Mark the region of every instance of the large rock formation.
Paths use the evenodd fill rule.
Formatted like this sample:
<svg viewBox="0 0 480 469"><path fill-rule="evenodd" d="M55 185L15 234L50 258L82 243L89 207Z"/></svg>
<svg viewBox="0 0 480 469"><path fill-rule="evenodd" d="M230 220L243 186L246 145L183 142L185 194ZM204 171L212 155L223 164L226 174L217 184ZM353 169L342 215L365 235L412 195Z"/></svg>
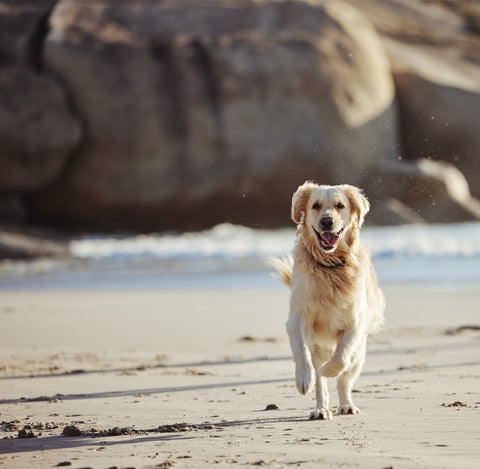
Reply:
<svg viewBox="0 0 480 469"><path fill-rule="evenodd" d="M307 178L324 183L349 183L363 186L374 204L371 220L380 223L479 219L478 204L468 190L455 190L466 182L454 167L433 159L448 161L464 172L474 194L479 196L478 139L479 38L469 31L468 17L435 2L373 1L288 1L130 2L53 0L0 4L0 94L0 218L20 216L43 223L86 229L115 229L152 230L204 228L223 221L264 227L288 223L288 208L293 190Z"/></svg>
<svg viewBox="0 0 480 469"><path fill-rule="evenodd" d="M372 166L397 156L394 90L387 59L372 27L355 10L344 4L317 5L301 2L264 2L126 3L63 1L54 9L45 46L44 65L63 78L87 127L84 145L60 183L35 197L34 210L40 216L103 228L136 226L142 229L197 228L227 220L238 223L269 225L288 220L287 206L296 183L312 177L326 182L345 181L361 185Z"/></svg>

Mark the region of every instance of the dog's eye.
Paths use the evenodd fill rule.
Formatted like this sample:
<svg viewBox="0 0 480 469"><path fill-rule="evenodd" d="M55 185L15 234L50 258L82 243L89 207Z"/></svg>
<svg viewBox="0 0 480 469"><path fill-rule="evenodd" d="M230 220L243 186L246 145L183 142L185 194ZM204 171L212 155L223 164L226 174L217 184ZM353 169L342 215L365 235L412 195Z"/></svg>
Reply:
<svg viewBox="0 0 480 469"><path fill-rule="evenodd" d="M338 204L337 202L336 208L340 210L346 207L340 202Z"/></svg>
<svg viewBox="0 0 480 469"><path fill-rule="evenodd" d="M321 208L320 204L316 202L312 207L312 209L317 210L319 210Z"/></svg>

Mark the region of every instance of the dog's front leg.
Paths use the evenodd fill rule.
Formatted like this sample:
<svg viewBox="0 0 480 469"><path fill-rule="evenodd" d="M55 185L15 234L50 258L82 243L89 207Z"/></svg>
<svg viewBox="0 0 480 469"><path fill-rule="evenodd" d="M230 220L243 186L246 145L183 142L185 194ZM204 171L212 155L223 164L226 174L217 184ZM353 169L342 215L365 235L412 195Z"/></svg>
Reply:
<svg viewBox="0 0 480 469"><path fill-rule="evenodd" d="M328 420L332 419L332 413L329 407L329 398L327 378L323 376L317 374L316 381L316 393L317 405L315 409L310 413L309 419L312 420L317 419L324 420Z"/></svg>
<svg viewBox="0 0 480 469"><path fill-rule="evenodd" d="M336 414L357 414L361 411L354 405L352 398L352 390L355 379L358 377L362 369L365 359L367 337L365 335L355 357L353 358L352 367L340 375L337 384L339 399L339 406Z"/></svg>
<svg viewBox="0 0 480 469"><path fill-rule="evenodd" d="M295 366L296 386L300 394L306 394L311 390L313 383L313 378L315 374L312 364L311 355L304 340L304 334L303 323L301 314L295 313L291 313L286 325Z"/></svg>
<svg viewBox="0 0 480 469"><path fill-rule="evenodd" d="M322 369L322 375L328 377L333 377L337 376L347 369L351 368L353 358L357 353L366 335L366 318L367 304L366 290L364 286L359 296L352 314L355 322L341 334L334 354Z"/></svg>
<svg viewBox="0 0 480 469"><path fill-rule="evenodd" d="M338 342L335 352L330 359L324 366L321 371L322 375L328 378L337 376L352 366L352 359L357 353L358 349L364 341L366 333L365 328L359 325L354 326L349 328L343 333Z"/></svg>
<svg viewBox="0 0 480 469"><path fill-rule="evenodd" d="M315 409L310 414L310 420L317 419L324 420L328 420L332 419L332 413L329 407L329 401L328 382L326 377L322 376L321 372L322 366L328 359L331 353L331 349L315 345L313 351L312 356L313 362L316 372L316 396L317 404Z"/></svg>

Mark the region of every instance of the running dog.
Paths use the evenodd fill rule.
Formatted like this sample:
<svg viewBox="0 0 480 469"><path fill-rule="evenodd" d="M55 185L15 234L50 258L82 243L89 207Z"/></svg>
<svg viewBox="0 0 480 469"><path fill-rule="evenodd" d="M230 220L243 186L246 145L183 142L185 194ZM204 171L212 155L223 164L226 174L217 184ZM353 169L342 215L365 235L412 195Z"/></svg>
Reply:
<svg viewBox="0 0 480 469"><path fill-rule="evenodd" d="M310 419L332 419L326 378L338 377L337 383L339 399L337 414L358 414L359 410L352 401L352 389L354 381L360 374L365 360L367 336L379 330L384 322L384 297L378 285L369 254L359 239L359 231L371 206L359 188L349 185L327 186L306 182L292 195L291 216L297 227L297 236L292 257L285 259L275 259L275 265L281 281L291 289L290 309L287 329L295 367L296 387L301 394L307 394L315 385L317 406L310 414Z"/></svg>

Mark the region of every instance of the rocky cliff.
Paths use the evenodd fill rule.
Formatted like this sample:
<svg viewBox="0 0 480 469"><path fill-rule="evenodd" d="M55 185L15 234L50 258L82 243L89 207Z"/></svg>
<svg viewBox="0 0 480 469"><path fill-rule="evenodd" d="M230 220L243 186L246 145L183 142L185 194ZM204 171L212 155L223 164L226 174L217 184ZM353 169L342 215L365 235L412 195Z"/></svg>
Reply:
<svg viewBox="0 0 480 469"><path fill-rule="evenodd" d="M263 227L287 224L291 194L306 179L332 184L345 182L361 186L375 205L370 220L378 224L417 221L447 222L480 219L480 205L474 197L480 197L480 38L475 26L476 10L440 2L366 1L258 1L234 0L133 2L55 0L49 1L0 3L0 218L81 229L183 230L204 228L225 221Z"/></svg>

